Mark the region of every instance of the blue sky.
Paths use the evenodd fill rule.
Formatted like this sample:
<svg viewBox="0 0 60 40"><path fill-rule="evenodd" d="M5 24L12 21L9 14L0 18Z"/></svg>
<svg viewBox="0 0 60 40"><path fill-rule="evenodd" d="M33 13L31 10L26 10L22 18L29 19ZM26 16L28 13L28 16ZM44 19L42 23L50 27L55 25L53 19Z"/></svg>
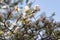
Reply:
<svg viewBox="0 0 60 40"><path fill-rule="evenodd" d="M54 11L56 15L54 17L55 21L60 21L60 0L28 0L30 1L34 1L33 5L31 6L35 7L33 6L37 4L38 6L39 4L40 10L41 8L40 12L38 12L37 16L43 12L45 12L47 16L50 16ZM25 4L24 3L24 5L25 5ZM24 6L23 5L23 7L24 7Z"/></svg>
<svg viewBox="0 0 60 40"><path fill-rule="evenodd" d="M50 16L54 11L56 15L55 14L54 18L56 21L60 21L60 0L35 0L36 1L34 3L34 5L38 4L40 7L41 11L39 13L42 14L40 13L45 12L47 16ZM33 0L31 1L35 1L34 0ZM40 14L38 14L38 15L39 15Z"/></svg>

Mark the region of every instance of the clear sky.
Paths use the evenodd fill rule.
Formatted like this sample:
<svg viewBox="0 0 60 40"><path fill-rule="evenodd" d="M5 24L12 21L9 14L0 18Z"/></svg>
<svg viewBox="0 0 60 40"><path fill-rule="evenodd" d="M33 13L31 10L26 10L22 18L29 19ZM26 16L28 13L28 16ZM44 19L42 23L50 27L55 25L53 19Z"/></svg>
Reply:
<svg viewBox="0 0 60 40"><path fill-rule="evenodd" d="M56 21L60 21L60 0L29 0L31 1L35 1L33 5L34 8L34 5L38 4L40 7L41 11L39 13L42 14L40 13L45 12L47 16L50 16L54 11L56 15L55 14L54 18ZM17 0L15 0L15 1L16 1ZM38 15L39 15L40 14L38 14Z"/></svg>
<svg viewBox="0 0 60 40"><path fill-rule="evenodd" d="M54 18L56 21L60 21L60 0L36 0L35 1L34 5L38 4L40 7L41 11L39 12L41 15L42 12L46 12L46 15L49 16L54 12L55 12L56 16L55 14ZM35 0L33 0L31 0L33 1Z"/></svg>

